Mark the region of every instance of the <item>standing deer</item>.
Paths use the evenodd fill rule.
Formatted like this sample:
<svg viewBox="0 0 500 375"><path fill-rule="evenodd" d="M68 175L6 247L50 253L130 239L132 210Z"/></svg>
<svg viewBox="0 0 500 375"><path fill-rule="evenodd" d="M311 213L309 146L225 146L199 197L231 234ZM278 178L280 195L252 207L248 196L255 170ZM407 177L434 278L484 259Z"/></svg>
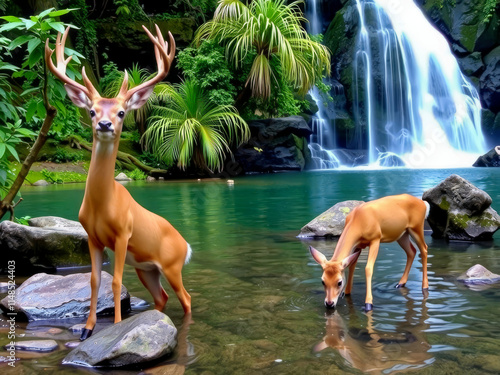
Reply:
<svg viewBox="0 0 500 375"><path fill-rule="evenodd" d="M369 246L368 260L365 268L366 280L366 288L365 311L373 310L373 300L371 286L374 265L378 252L380 243L397 242L407 254L407 263L402 277L396 287L404 287L407 281L411 266L416 254L416 249L410 241L410 237L416 242L421 254L423 273L422 288L425 293L428 289L427 264L427 246L424 239L424 221L429 211L428 203L407 194L390 196L362 204L353 209L346 218L345 226L330 261L320 252L312 247L310 247L311 254L315 260L323 269L322 282L324 286L326 295L324 304L328 308L334 308L340 296L344 294L349 295L352 290L353 275L358 258L362 249ZM349 278L346 286L345 279L345 268L349 268Z"/></svg>
<svg viewBox="0 0 500 375"><path fill-rule="evenodd" d="M96 323L96 313L98 294L100 283L103 251L105 247L115 251L115 262L112 286L115 308L115 324L121 320L120 294L124 264L129 264L135 267L138 277L154 298L155 308L162 311L169 297L159 282L161 273L166 277L176 294L186 314L191 313L191 298L183 286L181 272L184 264L189 261L191 254L190 246L172 225L165 219L148 211L135 202L127 190L114 180L115 163L124 119L127 113L144 105L158 83L167 75L175 54L175 41L169 32L170 52L169 43L165 42L158 26L156 26L157 38L142 26L153 43L158 67L157 76L129 90L127 71L118 95L114 98L102 98L93 86L82 68L84 86L66 76L66 67L72 57L64 58L64 46L69 30L69 26L62 36L58 34L55 47L57 66L52 63L53 50L49 49L49 40L46 41L45 52L46 61L53 74L64 83L69 97L76 106L87 109L92 120L93 138L92 154L83 201L79 213L79 220L87 233L92 266L91 279L91 299L89 315L80 339L84 340L91 336Z"/></svg>

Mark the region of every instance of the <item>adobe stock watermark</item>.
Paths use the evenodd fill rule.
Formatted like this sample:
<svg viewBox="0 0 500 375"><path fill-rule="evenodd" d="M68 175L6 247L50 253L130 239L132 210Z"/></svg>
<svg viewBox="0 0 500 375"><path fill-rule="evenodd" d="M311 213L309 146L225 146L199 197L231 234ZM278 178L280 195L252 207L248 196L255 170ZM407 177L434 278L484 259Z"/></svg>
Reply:
<svg viewBox="0 0 500 375"><path fill-rule="evenodd" d="M16 347L15 343L16 335L16 322L17 312L15 311L16 295L16 289L15 276L16 266L14 260L10 260L7 265L8 283L8 293L7 297L8 303L8 310L7 314L8 318L8 339L11 340L5 347L8 353L7 357L7 362L8 366L15 367L16 359Z"/></svg>

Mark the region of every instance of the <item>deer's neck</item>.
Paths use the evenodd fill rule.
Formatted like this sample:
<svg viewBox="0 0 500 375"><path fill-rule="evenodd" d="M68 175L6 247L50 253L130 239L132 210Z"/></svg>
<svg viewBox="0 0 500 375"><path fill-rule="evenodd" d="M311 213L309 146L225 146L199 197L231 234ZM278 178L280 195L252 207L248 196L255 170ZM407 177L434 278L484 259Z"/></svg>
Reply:
<svg viewBox="0 0 500 375"><path fill-rule="evenodd" d="M109 141L103 141L99 140L94 137L91 159L86 185L85 198L95 201L109 201L113 197L115 180L114 181L115 166L118 150L119 140Z"/></svg>

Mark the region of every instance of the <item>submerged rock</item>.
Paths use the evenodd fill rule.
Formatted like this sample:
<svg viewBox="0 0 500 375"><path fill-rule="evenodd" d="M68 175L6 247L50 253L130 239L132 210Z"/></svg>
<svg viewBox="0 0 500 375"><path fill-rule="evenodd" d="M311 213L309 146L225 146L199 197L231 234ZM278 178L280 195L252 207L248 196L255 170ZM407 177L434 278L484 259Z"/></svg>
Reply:
<svg viewBox="0 0 500 375"><path fill-rule="evenodd" d="M37 352L50 352L55 350L59 347L55 340L28 340L26 341L17 341L15 344L15 349L17 350Z"/></svg>
<svg viewBox="0 0 500 375"><path fill-rule="evenodd" d="M325 238L339 237L344 229L345 221L346 216L356 207L363 203L363 201L348 200L350 201L340 202L318 216L302 228L298 238L308 238L327 237Z"/></svg>
<svg viewBox="0 0 500 375"><path fill-rule="evenodd" d="M48 217L43 217L29 220L30 226L22 225L9 221L0 222L0 272L5 273L7 269L8 261L15 261L17 275L30 274L42 271L55 272L58 268L77 267L87 266L91 263L89 254L87 234L80 223L60 218ZM105 261L109 260L105 254Z"/></svg>
<svg viewBox="0 0 500 375"><path fill-rule="evenodd" d="M483 266L479 264L476 264L467 270L467 271L457 278L457 280L470 284L487 284L494 283L500 281L500 275L491 272Z"/></svg>
<svg viewBox="0 0 500 375"><path fill-rule="evenodd" d="M500 167L500 146L497 146L485 154L479 157L475 163L474 162L473 167Z"/></svg>
<svg viewBox="0 0 500 375"><path fill-rule="evenodd" d="M439 238L443 237L449 240L462 240L466 241L491 240L493 235L500 227L500 217L495 210L491 208L492 199L487 193L476 187L466 180L457 175L452 175L436 186L426 191L421 198L430 204L430 212L427 220L433 231L432 236Z"/></svg>
<svg viewBox="0 0 500 375"><path fill-rule="evenodd" d="M150 310L136 315L104 329L98 332L82 343L64 358L63 364L102 367L108 366L113 367L131 365L150 361L172 353L176 345L177 330L168 316L156 310Z"/></svg>
<svg viewBox="0 0 500 375"><path fill-rule="evenodd" d="M38 320L72 318L88 315L90 303L90 273L81 273L64 276L39 273L26 280L16 291L15 303L10 306L8 296L0 301L0 307L3 311L16 312L25 316L28 321ZM114 308L112 285L112 275L102 270L97 309L97 314L114 313ZM130 296L126 288L122 284L121 295L121 303L122 311L128 311L130 307Z"/></svg>

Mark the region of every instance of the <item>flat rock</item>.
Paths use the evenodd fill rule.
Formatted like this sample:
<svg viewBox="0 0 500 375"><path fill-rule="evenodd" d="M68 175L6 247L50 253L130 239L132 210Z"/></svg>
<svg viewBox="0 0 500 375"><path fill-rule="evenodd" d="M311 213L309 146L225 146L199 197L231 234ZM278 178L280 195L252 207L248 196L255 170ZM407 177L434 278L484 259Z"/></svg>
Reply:
<svg viewBox="0 0 500 375"><path fill-rule="evenodd" d="M43 216L29 219L28 222L29 226L33 227L44 228L76 228L80 230L84 230L83 226L77 221L71 220L65 218L53 216Z"/></svg>
<svg viewBox="0 0 500 375"><path fill-rule="evenodd" d="M176 345L177 330L168 316L156 310L149 310L133 316L98 332L82 343L64 358L63 364L98 367L116 367L136 364L151 361L172 353Z"/></svg>
<svg viewBox="0 0 500 375"><path fill-rule="evenodd" d="M350 200L348 201L340 202L318 216L302 228L298 238L320 238L324 237L328 238L339 237L344 229L346 216L356 207L363 203L363 201Z"/></svg>
<svg viewBox="0 0 500 375"><path fill-rule="evenodd" d="M48 352L56 350L59 346L55 340L28 340L26 341L19 341L15 343L15 349L17 350L37 352Z"/></svg>
<svg viewBox="0 0 500 375"><path fill-rule="evenodd" d="M473 167L500 167L500 146L496 146L484 155L480 156L477 160L473 165Z"/></svg>
<svg viewBox="0 0 500 375"><path fill-rule="evenodd" d="M493 273L480 264L476 264L467 270L467 271L457 278L457 280L461 281L468 284L487 284L494 283L500 281L500 275Z"/></svg>
<svg viewBox="0 0 500 375"><path fill-rule="evenodd" d="M492 199L487 193L471 184L471 183L457 175L451 175L438 185L424 192L422 199L426 201L430 204L430 212L427 220L433 231L432 237L445 238L449 240L472 241L491 240L493 235L500 227L500 217L495 210L491 208Z"/></svg>
<svg viewBox="0 0 500 375"><path fill-rule="evenodd" d="M38 320L71 318L88 316L90 301L90 272L74 274L66 276L56 275L51 275L43 273L36 274L25 281L16 291L15 304L9 306L8 296L0 301L0 308L4 311L16 312L24 315L28 321ZM97 309L98 314L113 313L114 309L112 286L112 275L102 270ZM121 293L122 309L126 311L130 309L130 296L126 288L122 285Z"/></svg>
<svg viewBox="0 0 500 375"><path fill-rule="evenodd" d="M21 225L10 221L4 221L0 223L0 273L7 273L8 261L15 261L16 267L16 275L28 275L42 271L54 272L59 268L88 266L91 262L88 247L88 239L87 234L81 225L77 222L56 218L61 221L57 224L55 219L38 218L29 220L36 226ZM105 261L109 260L105 255ZM51 225L45 226L46 222Z"/></svg>

